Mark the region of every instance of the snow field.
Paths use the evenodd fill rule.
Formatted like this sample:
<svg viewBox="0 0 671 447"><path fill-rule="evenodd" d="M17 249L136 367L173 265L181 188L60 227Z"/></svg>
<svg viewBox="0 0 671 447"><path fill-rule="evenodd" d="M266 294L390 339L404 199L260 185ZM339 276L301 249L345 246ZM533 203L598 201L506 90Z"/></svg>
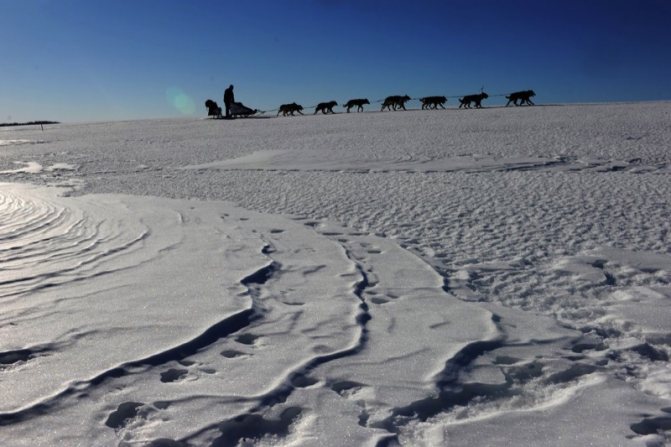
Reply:
<svg viewBox="0 0 671 447"><path fill-rule="evenodd" d="M428 112L378 113L233 121L158 121L70 125L45 130L17 129L2 135L3 141L24 141L2 146L0 174L7 181L45 184L82 197L62 198L41 189L2 188L3 206L9 209L1 241L13 241L16 222L37 222L17 248L7 247L1 332L2 385L39 382L33 389L16 388L0 419L0 434L12 445L36 445L32 433L52 426L53 439L97 440L100 444L201 445L285 445L612 445L659 446L669 440L669 319L671 256L669 249L669 102ZM138 304L167 294L167 302L194 305L188 319L175 313L176 304L147 315L132 315ZM75 247L91 247L93 262L77 248L63 257L46 255L62 235ZM203 199L207 202L92 194L105 193ZM21 270L31 258L40 269L35 278ZM119 304L98 318L92 312L117 299ZM201 336L222 321L221 337ZM261 215L215 201L229 200ZM128 352L99 346L130 345ZM74 359L75 367L67 370L61 359ZM45 170L41 166L68 166L74 169ZM83 420L80 430L71 430L73 420ZM179 224L165 216L188 216ZM19 318L23 327L19 332L10 324ZM16 162L41 169L16 169ZM126 325L107 321L116 314ZM68 312L49 313L60 305ZM181 352L179 339L191 348Z"/></svg>

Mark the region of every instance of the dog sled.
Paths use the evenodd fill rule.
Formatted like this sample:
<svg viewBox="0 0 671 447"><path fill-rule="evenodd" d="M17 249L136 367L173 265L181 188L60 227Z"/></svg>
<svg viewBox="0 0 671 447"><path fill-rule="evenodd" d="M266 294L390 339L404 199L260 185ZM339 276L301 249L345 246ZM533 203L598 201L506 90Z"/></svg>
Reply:
<svg viewBox="0 0 671 447"><path fill-rule="evenodd" d="M205 106L208 110L208 117L212 117L216 119L218 119L222 118L222 110L215 101L209 99L205 101Z"/></svg>
<svg viewBox="0 0 671 447"><path fill-rule="evenodd" d="M235 118L236 117L247 117L255 115L259 111L256 109L252 109L244 105L240 102L232 102L230 109L230 115Z"/></svg>
<svg viewBox="0 0 671 447"><path fill-rule="evenodd" d="M246 106L240 102L233 102L230 108L230 119L238 117L247 117L255 115L259 111L256 109L252 109ZM222 110L214 100L208 99L205 103L205 105L208 110L208 115L216 119L227 119L222 115Z"/></svg>

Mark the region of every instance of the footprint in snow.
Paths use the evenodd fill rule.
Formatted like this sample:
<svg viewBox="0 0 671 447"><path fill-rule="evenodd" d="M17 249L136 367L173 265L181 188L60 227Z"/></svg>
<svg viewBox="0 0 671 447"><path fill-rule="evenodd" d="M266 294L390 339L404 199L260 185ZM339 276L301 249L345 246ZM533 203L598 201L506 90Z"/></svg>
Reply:
<svg viewBox="0 0 671 447"><path fill-rule="evenodd" d="M119 429L125 427L129 421L138 415L138 408L142 407L145 403L137 402L124 402L118 406L118 408L110 414L105 422L105 425L114 429Z"/></svg>
<svg viewBox="0 0 671 447"><path fill-rule="evenodd" d="M365 385L361 383L347 380L331 383L329 386L331 389L341 396L346 397L350 395L364 387Z"/></svg>
<svg viewBox="0 0 671 447"><path fill-rule="evenodd" d="M252 345L256 343L256 342L259 338L259 336L253 334L247 333L246 334L242 334L236 337L235 340L239 343L247 345Z"/></svg>
<svg viewBox="0 0 671 447"><path fill-rule="evenodd" d="M177 381L183 378L188 374L188 370L184 369L172 368L166 371L165 371L160 374L161 378L160 377L161 382L165 383L169 383Z"/></svg>
<svg viewBox="0 0 671 447"><path fill-rule="evenodd" d="M234 358L244 356L248 355L247 354L243 352L235 350L229 349L231 350L225 350L220 353L223 357L228 358Z"/></svg>
<svg viewBox="0 0 671 447"><path fill-rule="evenodd" d="M300 373L296 373L290 380L292 385L298 388L306 388L315 384L318 383L318 380L312 377Z"/></svg>

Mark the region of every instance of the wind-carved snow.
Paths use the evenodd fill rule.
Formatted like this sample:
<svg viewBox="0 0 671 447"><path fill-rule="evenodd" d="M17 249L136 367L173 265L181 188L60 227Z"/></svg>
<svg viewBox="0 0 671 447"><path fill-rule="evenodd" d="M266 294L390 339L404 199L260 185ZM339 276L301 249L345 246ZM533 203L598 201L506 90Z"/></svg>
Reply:
<svg viewBox="0 0 671 447"><path fill-rule="evenodd" d="M137 204L134 200L100 196L65 200L48 191L22 186L3 185L0 294L3 306L2 323L2 351L27 351L27 358L21 362L3 362L3 399L1 404L4 418L38 407L87 388L94 382L105 379L106 372L133 362L151 362L160 353L196 336L198 332L247 307L242 299L220 299L212 294L213 284L227 277L233 282L237 271L252 268L257 260L252 256L237 256L238 263L222 263L219 258L227 244L206 251L220 235L213 226L199 225L204 217L189 215L189 207L168 210L157 202ZM189 233L203 231L199 242ZM177 308L181 318L173 317Z"/></svg>
<svg viewBox="0 0 671 447"><path fill-rule="evenodd" d="M54 185L67 194L110 192L210 200L205 202L108 195L64 198L46 190L11 185L1 188L6 215L0 216L9 236L1 255L6 266L0 317L0 386L9 398L1 401L0 440L7 445L61 444L183 446L285 445L543 445L660 446L669 441L671 397L669 304L671 273L668 103L652 103L297 117L293 119L217 121L200 120L83 124L49 129L49 143L3 147L0 169L13 170L18 159L48 167L39 171L0 173L6 179ZM6 138L43 138L38 131ZM271 215L244 211L218 199Z"/></svg>
<svg viewBox="0 0 671 447"><path fill-rule="evenodd" d="M201 443L235 438L235 420L270 413L287 400L294 418L328 420L333 442L348 433L363 444L381 439L386 432L374 424L393 414L394 409L431 396L445 362L472 343L498 337L490 312L448 296L442 289L442 278L424 263L386 239L344 234L337 244L302 223L247 213L222 204L139 199L115 196L57 197L53 192L30 187L4 185L10 192L3 194L3 291L2 414L3 435L17 445L37 442L28 435L38 425L56 435L49 442L67 439L85 441L95 432L94 443L172 438ZM308 408L306 403L327 393L348 401L350 421L330 419L322 407ZM58 435L62 419L87 421L81 433L70 428ZM352 400L352 377L360 381L354 388L365 388L371 397ZM304 431L315 431L314 425L305 422ZM248 432L246 436L263 436L262 432ZM108 430L99 425L105 418ZM382 262L390 255L394 262Z"/></svg>

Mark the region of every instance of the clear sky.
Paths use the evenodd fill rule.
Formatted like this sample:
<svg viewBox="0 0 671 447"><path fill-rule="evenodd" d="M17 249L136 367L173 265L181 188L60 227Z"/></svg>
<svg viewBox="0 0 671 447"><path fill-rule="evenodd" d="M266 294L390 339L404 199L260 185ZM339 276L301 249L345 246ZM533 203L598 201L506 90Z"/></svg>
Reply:
<svg viewBox="0 0 671 447"><path fill-rule="evenodd" d="M478 92L482 86L491 94L533 88L538 103L624 101L671 99L671 0L312 0L107 0L0 0L0 122L45 119L63 121L91 121L205 115L204 101L210 97L221 104L224 89L233 82L237 99L254 108L271 109L292 100L307 106L323 101L367 97L372 101L391 94L426 95L455 95ZM488 104L499 104L502 98L492 98Z"/></svg>

